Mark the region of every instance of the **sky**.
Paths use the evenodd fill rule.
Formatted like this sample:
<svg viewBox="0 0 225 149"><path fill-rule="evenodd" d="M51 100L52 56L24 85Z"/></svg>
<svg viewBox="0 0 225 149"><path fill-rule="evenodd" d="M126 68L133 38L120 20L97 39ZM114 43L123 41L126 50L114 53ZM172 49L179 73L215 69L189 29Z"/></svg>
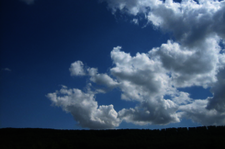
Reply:
<svg viewBox="0 0 225 149"><path fill-rule="evenodd" d="M214 125L225 125L225 14L225 0L219 0L127 0L1 0L0 19L1 19L0 30L0 128L12 127L17 128L42 128L65 129L159 129L175 127L190 127Z"/></svg>

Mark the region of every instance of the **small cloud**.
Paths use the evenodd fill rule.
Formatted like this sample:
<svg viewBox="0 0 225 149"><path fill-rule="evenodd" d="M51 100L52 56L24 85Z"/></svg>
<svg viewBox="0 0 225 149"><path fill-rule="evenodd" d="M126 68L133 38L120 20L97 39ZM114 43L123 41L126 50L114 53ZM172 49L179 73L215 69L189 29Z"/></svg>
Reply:
<svg viewBox="0 0 225 149"><path fill-rule="evenodd" d="M6 71L11 72L12 70L8 68L3 68L2 71Z"/></svg>
<svg viewBox="0 0 225 149"><path fill-rule="evenodd" d="M131 22L137 25L139 25L139 23L138 19L133 19Z"/></svg>
<svg viewBox="0 0 225 149"><path fill-rule="evenodd" d="M97 101L95 99L95 93L91 92L92 91L84 92L76 88L70 89L65 86L61 86L63 87L58 91L51 93L47 94L47 96L52 102L55 106L61 106L64 111L69 112L71 113L74 118L78 123L78 124L84 128L99 129L108 129L118 127L121 121L118 117L118 113L115 110L113 105L101 105L99 106Z"/></svg>
<svg viewBox="0 0 225 149"><path fill-rule="evenodd" d="M33 4L35 0L20 0L26 3L28 5L29 5Z"/></svg>
<svg viewBox="0 0 225 149"><path fill-rule="evenodd" d="M84 66L83 62L78 60L71 64L70 68L69 69L70 73L71 71L71 76L90 76L90 81L100 85L103 85L107 87L112 89L113 88L117 86L119 84L108 75L104 73L103 74L99 73L98 74L98 69L96 68L91 68L87 66Z"/></svg>
<svg viewBox="0 0 225 149"><path fill-rule="evenodd" d="M86 75L86 74L84 70L84 66L83 62L79 61L75 61L77 62L72 63L70 68L69 69L71 73L71 76L82 76Z"/></svg>

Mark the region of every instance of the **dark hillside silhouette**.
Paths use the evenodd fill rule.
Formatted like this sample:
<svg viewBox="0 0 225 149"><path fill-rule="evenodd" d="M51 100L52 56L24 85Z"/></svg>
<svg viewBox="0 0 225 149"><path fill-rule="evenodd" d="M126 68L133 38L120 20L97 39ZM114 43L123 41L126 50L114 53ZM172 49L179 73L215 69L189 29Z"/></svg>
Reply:
<svg viewBox="0 0 225 149"><path fill-rule="evenodd" d="M130 129L108 130L61 130L47 129L25 128L4 128L0 129L0 134L1 138L0 149L57 149L64 148L62 149L89 148L122 148L172 148L205 148L203 149L212 148L225 148L225 126L209 126L207 127L175 128L171 128L159 130L137 129Z"/></svg>

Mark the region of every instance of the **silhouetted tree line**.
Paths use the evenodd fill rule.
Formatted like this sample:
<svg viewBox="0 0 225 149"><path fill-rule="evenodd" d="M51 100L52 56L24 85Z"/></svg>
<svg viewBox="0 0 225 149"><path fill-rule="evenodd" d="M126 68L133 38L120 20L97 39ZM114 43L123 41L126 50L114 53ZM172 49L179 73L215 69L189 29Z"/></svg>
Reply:
<svg viewBox="0 0 225 149"><path fill-rule="evenodd" d="M115 148L170 148L221 148L225 148L225 126L209 126L207 127L176 128L170 128L158 130L141 129L129 129L107 130L60 130L48 129L26 128L4 128L0 129L0 134L1 138L0 149L58 149L62 148L64 149L87 148Z"/></svg>

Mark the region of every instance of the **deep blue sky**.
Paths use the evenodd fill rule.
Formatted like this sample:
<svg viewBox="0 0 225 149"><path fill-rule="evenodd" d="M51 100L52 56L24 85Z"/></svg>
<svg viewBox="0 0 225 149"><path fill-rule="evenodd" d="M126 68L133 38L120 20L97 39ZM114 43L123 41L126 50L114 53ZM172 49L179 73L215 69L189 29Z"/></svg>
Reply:
<svg viewBox="0 0 225 149"><path fill-rule="evenodd" d="M73 118L70 114L63 112L60 108L52 107L50 101L44 96L48 93L54 91L60 87L59 85L64 84L71 87L79 87L81 88L85 86L85 79L81 81L80 78L71 78L68 69L71 63L77 60L81 60L86 63L94 67L98 66L99 71L106 71L112 65L110 57L110 52L114 46L121 45L126 49L133 49L132 53L136 53L136 49L147 51L153 46L160 45L161 40L164 38L161 34L157 36L157 32L147 28L143 29L120 18L115 18L107 9L105 4L100 4L96 1L72 0L63 1L59 0L37 1L32 5L27 5L20 1L16 0L10 1L2 1L1 8L1 68L9 68L13 71L7 72L1 72L1 127L39 127L71 129L76 128ZM151 36L151 31L155 36ZM149 41L154 39L154 43ZM112 94L111 96L117 96Z"/></svg>
<svg viewBox="0 0 225 149"><path fill-rule="evenodd" d="M132 23L133 16L118 12L113 15L106 2L100 3L96 0L37 0L32 4L27 4L19 0L1 0L0 19L1 19L0 30L1 41L0 46L0 70L0 128L11 127L22 128L26 127L39 128L70 129L83 129L76 122L71 114L64 111L59 107L51 106L52 102L45 96L60 89L61 85L65 85L69 88L75 88L84 89L88 80L86 77L77 76L70 76L69 68L72 63L79 60L88 66L98 68L98 73L110 73L113 63L110 57L110 53L115 46L122 46L122 51L128 53L132 56L135 56L137 52L142 53L146 53L155 47L160 47L162 43L167 43L167 40L176 38L170 32L166 32L150 25L145 26L147 21L143 19L144 15L138 16L139 20L139 25ZM132 108L140 103L134 101L130 102L120 99L121 93L120 89L116 88L105 94L96 94L96 100L99 105L106 105L113 104L114 108L117 112L125 108ZM141 126L123 121L118 128L146 128L153 129L157 128L201 126L190 119L182 118L181 122L177 123L171 123L167 125L147 125ZM194 86L186 88L179 88L179 91L188 92L193 99L205 99L213 95L208 86L206 90L201 86Z"/></svg>

